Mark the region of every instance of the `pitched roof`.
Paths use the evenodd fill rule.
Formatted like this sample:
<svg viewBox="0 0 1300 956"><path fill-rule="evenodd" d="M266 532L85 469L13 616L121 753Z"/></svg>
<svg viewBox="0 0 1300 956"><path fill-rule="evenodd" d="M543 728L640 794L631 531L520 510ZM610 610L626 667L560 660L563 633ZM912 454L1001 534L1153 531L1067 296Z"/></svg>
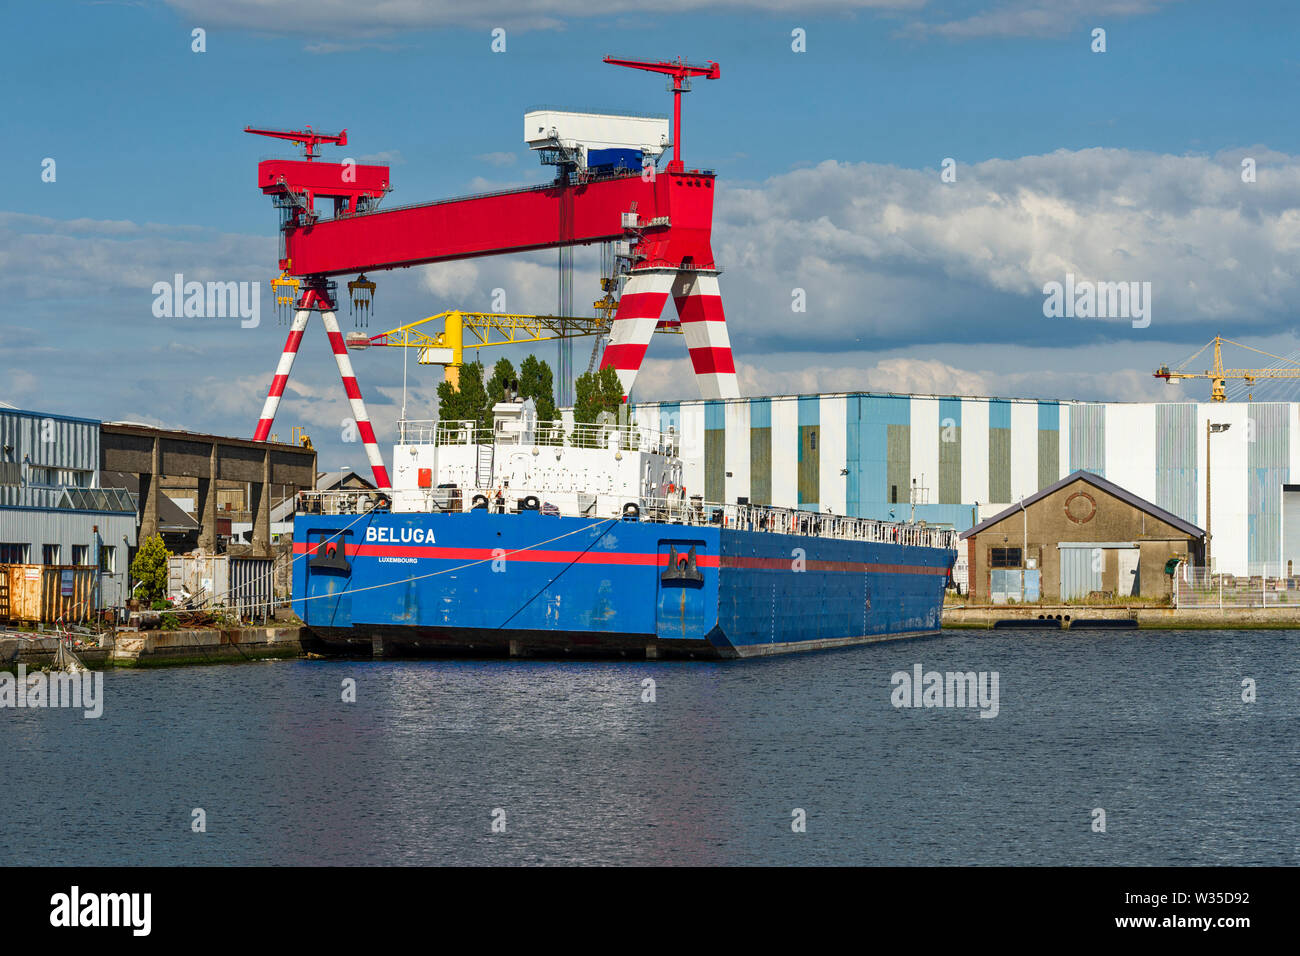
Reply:
<svg viewBox="0 0 1300 956"><path fill-rule="evenodd" d="M1094 473L1083 470L1077 470L1072 473L977 524L960 535L959 539L965 539L1010 516L1075 481L1080 479L1109 494L1163 521L1196 538L1204 537L1204 531L1187 521L1134 494Z"/></svg>
<svg viewBox="0 0 1300 956"><path fill-rule="evenodd" d="M317 472L317 490L334 490L339 489L341 484L346 490L352 482L351 487L356 487L374 490L375 486L363 476L355 471L349 470L342 475L336 470L332 472Z"/></svg>
<svg viewBox="0 0 1300 956"><path fill-rule="evenodd" d="M161 529L169 531L188 532L199 528L199 523L181 508L167 495L160 492L158 500L158 522ZM107 471L100 471L100 483L104 488L123 488L134 496L139 496L139 480L137 475L130 473Z"/></svg>

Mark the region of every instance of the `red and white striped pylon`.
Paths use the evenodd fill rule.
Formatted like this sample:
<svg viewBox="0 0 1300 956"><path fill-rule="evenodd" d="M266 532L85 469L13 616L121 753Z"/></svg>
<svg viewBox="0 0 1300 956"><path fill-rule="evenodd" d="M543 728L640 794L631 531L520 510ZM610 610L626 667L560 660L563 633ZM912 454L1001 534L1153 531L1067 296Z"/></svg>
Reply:
<svg viewBox="0 0 1300 956"><path fill-rule="evenodd" d="M328 296L316 289L308 289L302 296L292 324L289 336L254 436L255 441L267 440L274 417L311 311L319 310L351 408L358 433L362 440L377 488L387 489L392 487L346 348L333 305Z"/></svg>
<svg viewBox="0 0 1300 956"><path fill-rule="evenodd" d="M315 306L317 294L314 290L308 288L302 295L290 327L289 334L281 356L253 437L254 441L262 442L267 441L282 396L313 307Z"/></svg>
<svg viewBox="0 0 1300 956"><path fill-rule="evenodd" d="M622 293L611 328L610 337L602 358L601 367L614 367L623 388L624 396L630 393L634 381L671 289L676 269L647 269L631 272Z"/></svg>
<svg viewBox="0 0 1300 956"><path fill-rule="evenodd" d="M739 397L739 389L715 272L661 268L632 271L620 298L601 366L615 368L626 396L630 392L670 291L673 296L702 397L709 399Z"/></svg>
<svg viewBox="0 0 1300 956"><path fill-rule="evenodd" d="M352 409L354 419L373 473L377 488L387 489L391 487L388 475L347 351L335 312L330 309L321 312L322 321L327 332L341 379Z"/></svg>
<svg viewBox="0 0 1300 956"><path fill-rule="evenodd" d="M673 285L673 297L702 397L708 399L739 397L739 388L716 272L681 270Z"/></svg>

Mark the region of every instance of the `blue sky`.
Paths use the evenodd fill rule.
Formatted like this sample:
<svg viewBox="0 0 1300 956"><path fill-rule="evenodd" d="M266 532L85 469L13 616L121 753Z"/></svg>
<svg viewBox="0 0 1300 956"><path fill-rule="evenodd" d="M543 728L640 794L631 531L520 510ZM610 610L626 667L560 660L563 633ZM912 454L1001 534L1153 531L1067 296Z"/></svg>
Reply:
<svg viewBox="0 0 1300 956"><path fill-rule="evenodd" d="M392 157L395 204L546 178L521 141L521 114L536 104L668 112L671 100L658 78L601 64L603 54L718 60L723 78L697 84L685 102L685 159L720 173L715 239L731 333L747 394L858 387L1132 400L1200 395L1150 381L1151 367L1183 358L1217 331L1282 354L1295 350L1296 251L1300 251L1300 57L1295 3L1188 0L997 0L982 2L736 0L721 6L670 0L649 12L622 0L594 7L574 0L464 4L395 0L382 6L300 0L17 4L7 7L0 215L0 398L20 406L239 434L250 432L285 334L267 312L256 330L226 320L162 320L151 315L151 283L171 276L266 281L274 274L276 213L253 185L257 159L285 151L241 132L245 124L349 130L350 145L326 156ZM554 254L381 275L373 332L453 306L486 308L488 289L505 286L521 311L554 309ZM1070 269L1099 280L1152 280L1156 291L1152 326L1043 319L1041 285ZM346 411L323 340L305 348L279 422L311 428L325 463L352 454L329 437ZM679 342L656 342L637 394L648 399L696 394ZM368 353L354 360L382 435L400 400L400 360ZM575 302L594 289L593 257L580 255ZM808 288L809 313L790 314L790 288ZM1241 157L1257 159L1259 182L1240 183ZM939 182L944 157L958 160L958 183ZM1107 52L1090 52L1092 28L1107 30ZM206 29L206 53L190 52L192 28ZM506 53L491 52L491 29L506 29ZM807 53L791 52L792 29L807 31ZM43 158L57 160L57 181L41 182ZM419 402L431 398L430 370L420 369Z"/></svg>

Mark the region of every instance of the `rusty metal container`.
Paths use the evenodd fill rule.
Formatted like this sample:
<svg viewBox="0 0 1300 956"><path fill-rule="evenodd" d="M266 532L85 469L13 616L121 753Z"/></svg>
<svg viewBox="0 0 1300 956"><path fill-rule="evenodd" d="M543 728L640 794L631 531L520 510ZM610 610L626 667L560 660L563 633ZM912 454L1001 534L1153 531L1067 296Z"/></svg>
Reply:
<svg viewBox="0 0 1300 956"><path fill-rule="evenodd" d="M82 622L94 617L98 569L89 566L12 564L0 566L0 573L7 583L7 600L0 607L0 615L10 621L24 623Z"/></svg>

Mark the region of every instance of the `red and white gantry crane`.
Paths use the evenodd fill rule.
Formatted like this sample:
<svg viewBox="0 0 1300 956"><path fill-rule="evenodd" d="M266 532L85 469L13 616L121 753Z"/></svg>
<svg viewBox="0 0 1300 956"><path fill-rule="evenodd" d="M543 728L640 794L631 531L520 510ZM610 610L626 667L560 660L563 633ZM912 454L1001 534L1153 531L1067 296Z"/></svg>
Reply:
<svg viewBox="0 0 1300 956"><path fill-rule="evenodd" d="M711 237L715 176L711 170L687 169L681 158L681 94L689 90L691 77L719 78L719 64L691 65L683 61L638 61L605 57L609 64L668 74L674 96L673 157L664 170L625 170L480 196L447 199L382 210L376 206L390 188L389 166L317 162L316 149L321 143L346 144L346 130L336 135L302 131L245 130L303 144L304 160L265 160L258 165L259 186L282 210L280 269L302 281L290 330L253 439L266 441L310 315L319 311L378 487L391 486L345 345L336 314L336 277L361 274L350 286L373 290L364 273L470 258L619 240L627 242L632 264L616 311L601 366L615 368L626 394L631 388L668 297L672 296L703 398L738 397L738 384L720 295ZM316 200L334 200L333 217L320 219L315 210Z"/></svg>

